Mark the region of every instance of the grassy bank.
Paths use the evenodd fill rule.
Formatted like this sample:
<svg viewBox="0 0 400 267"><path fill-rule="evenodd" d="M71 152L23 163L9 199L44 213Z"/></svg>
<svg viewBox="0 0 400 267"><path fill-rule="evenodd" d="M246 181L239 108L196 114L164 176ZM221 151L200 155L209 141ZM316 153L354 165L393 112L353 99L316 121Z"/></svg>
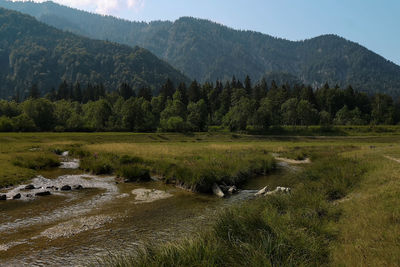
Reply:
<svg viewBox="0 0 400 267"><path fill-rule="evenodd" d="M120 169L118 157L126 156L138 158L142 161L138 166L171 182L182 182L190 186L199 185L200 191L203 184L208 185L213 180L229 183L238 183L257 173L261 173L273 167L273 162L268 153L286 153L286 157L299 158L306 156L312 156L313 151L322 147L328 152L344 146L365 146L370 145L379 146L388 142L395 142L399 139L395 135L368 137L317 137L283 136L245 135L226 133L170 134L102 133L16 133L0 134L0 164L1 170L0 187L24 182L41 173L43 168L38 161L29 167L22 164L14 164L18 161L23 162L27 159L34 161L44 157L50 163L56 156L53 151L70 150L84 151L87 161L83 161L83 168L96 172L113 172L117 174L135 174L135 167L124 167ZM86 156L95 154L104 159L105 171L101 170L101 160L94 160Z"/></svg>
<svg viewBox="0 0 400 267"><path fill-rule="evenodd" d="M343 215L338 223L338 229L339 235L337 241L333 247L332 256L334 266L400 266L400 260L400 148L398 144L393 143L392 145L370 149L365 149L343 154L349 158L357 157L369 166L369 172L365 175L362 184L339 204L343 209Z"/></svg>
<svg viewBox="0 0 400 267"><path fill-rule="evenodd" d="M267 174L275 168L276 164L274 158L267 150L251 145L205 144L182 143L152 144L147 143L143 144L136 143L128 144L109 143L84 146L83 150L75 150L74 154L81 157L81 168L99 174L110 174L114 173L130 180L141 180L140 177L148 177L147 173L155 175L166 182L179 185L195 191L207 193L211 191L212 183L224 183L230 185L238 185L255 176Z"/></svg>

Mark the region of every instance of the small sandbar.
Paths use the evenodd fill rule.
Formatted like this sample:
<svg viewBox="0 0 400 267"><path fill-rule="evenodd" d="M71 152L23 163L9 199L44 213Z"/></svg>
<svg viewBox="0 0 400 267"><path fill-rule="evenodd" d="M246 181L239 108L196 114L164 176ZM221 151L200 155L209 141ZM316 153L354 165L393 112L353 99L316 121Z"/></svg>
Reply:
<svg viewBox="0 0 400 267"><path fill-rule="evenodd" d="M63 161L60 163L60 167L58 168L65 169L78 169L80 165L80 163L79 159L72 159L68 161Z"/></svg>
<svg viewBox="0 0 400 267"><path fill-rule="evenodd" d="M132 194L136 196L135 199L137 201L136 204L146 203L150 203L155 201L169 198L173 196L173 195L167 192L159 190L153 189L134 189L136 190L132 190Z"/></svg>
<svg viewBox="0 0 400 267"><path fill-rule="evenodd" d="M303 160L298 160L290 159L286 158L276 157L276 160L291 164L307 164L311 163L311 160L308 158L307 158Z"/></svg>
<svg viewBox="0 0 400 267"><path fill-rule="evenodd" d="M103 227L107 223L111 222L112 218L110 216L101 215L97 216L87 217L82 217L58 224L57 225L47 229L41 233L41 236L50 239L55 239L63 237L66 238L73 236L86 231L93 230Z"/></svg>

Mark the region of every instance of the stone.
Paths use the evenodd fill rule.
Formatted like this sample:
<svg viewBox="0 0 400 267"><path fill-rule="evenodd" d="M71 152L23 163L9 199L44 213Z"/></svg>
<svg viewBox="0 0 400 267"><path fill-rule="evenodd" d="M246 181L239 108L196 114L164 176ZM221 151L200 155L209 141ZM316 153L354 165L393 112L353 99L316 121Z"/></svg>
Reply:
<svg viewBox="0 0 400 267"><path fill-rule="evenodd" d="M25 185L25 190L31 190L35 189L35 186L31 184L26 186Z"/></svg>
<svg viewBox="0 0 400 267"><path fill-rule="evenodd" d="M61 187L61 191L68 191L72 190L71 186L67 185L65 185Z"/></svg>
<svg viewBox="0 0 400 267"><path fill-rule="evenodd" d="M13 196L13 198L14 200L19 199L21 198L21 194L19 193Z"/></svg>
<svg viewBox="0 0 400 267"><path fill-rule="evenodd" d="M231 195L237 193L238 191L236 186L231 186L230 188L229 186L228 193Z"/></svg>
<svg viewBox="0 0 400 267"><path fill-rule="evenodd" d="M75 190L82 190L83 188L83 186L81 185L74 185L73 188Z"/></svg>
<svg viewBox="0 0 400 267"><path fill-rule="evenodd" d="M214 194L215 195L221 198L223 198L225 195L219 186L215 183L212 186L212 190Z"/></svg>
<svg viewBox="0 0 400 267"><path fill-rule="evenodd" d="M48 191L42 191L44 192L39 192L34 195L38 196L48 196L52 194Z"/></svg>
<svg viewBox="0 0 400 267"><path fill-rule="evenodd" d="M265 195L268 191L269 193L269 189L268 186L265 186L264 188L258 191L255 195L256 196L260 196Z"/></svg>
<svg viewBox="0 0 400 267"><path fill-rule="evenodd" d="M228 191L230 187L224 184L220 185L219 186L219 187L222 191L224 194L228 193Z"/></svg>
<svg viewBox="0 0 400 267"><path fill-rule="evenodd" d="M5 195L0 195L0 201L4 201L7 200L7 196Z"/></svg>

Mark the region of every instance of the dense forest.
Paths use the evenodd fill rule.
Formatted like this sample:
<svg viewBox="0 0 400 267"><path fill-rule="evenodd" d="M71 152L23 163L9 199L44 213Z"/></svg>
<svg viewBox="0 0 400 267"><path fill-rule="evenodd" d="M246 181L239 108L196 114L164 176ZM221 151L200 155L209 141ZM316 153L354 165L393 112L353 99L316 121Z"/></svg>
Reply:
<svg viewBox="0 0 400 267"><path fill-rule="evenodd" d="M52 2L37 3L31 2L12 2L0 0L0 6L30 14L42 21L55 27L93 38L112 41L132 46L144 47L182 71L192 79L196 79L201 82L219 80L224 81L229 80L231 76L244 77L249 74L254 80L258 80L270 73L278 73L289 74L299 79L302 83L309 84L314 88L321 87L326 82L344 87L350 83L357 90L369 93L386 93L394 97L400 96L400 67L367 49L355 43L334 35L326 35L303 41L294 42L251 31L238 31L210 21L185 17L174 22L164 21L158 21L147 23L126 21L112 17L93 14L59 5Z"/></svg>
<svg viewBox="0 0 400 267"><path fill-rule="evenodd" d="M35 83L40 90L40 94L43 95L65 80L73 84L79 81L83 83L101 83L108 88L118 88L120 81L128 83L137 88L145 86L157 91L168 77L176 83L189 81L184 75L145 49L137 47L132 48L128 46L104 41L92 40L59 30L38 21L34 18L14 11L10 11L0 8L0 98L8 99L14 96L21 98L25 97L28 92L24 90Z"/></svg>
<svg viewBox="0 0 400 267"><path fill-rule="evenodd" d="M396 124L400 122L400 102L394 102L389 95L377 94L372 96L356 91L350 85L343 90L337 86L332 88L327 84L315 91L310 86L298 85L291 86L287 84L277 85L273 80L269 85L264 79L253 85L248 75L243 83L234 77L230 82L200 83L194 81L189 84L181 83L176 87L169 78L162 86L158 96L154 96L149 87L143 87L135 91L128 83L122 83L117 91L110 91L101 84L93 85L69 84L65 81L60 84L57 90L52 90L43 98L39 98L39 88L34 84L29 90L29 97L23 102L0 100L0 131L133 131L137 132L162 131L174 132L205 131L213 127L228 129L232 131L255 130L261 132L268 130L270 126L295 125L320 125L326 127L337 125Z"/></svg>

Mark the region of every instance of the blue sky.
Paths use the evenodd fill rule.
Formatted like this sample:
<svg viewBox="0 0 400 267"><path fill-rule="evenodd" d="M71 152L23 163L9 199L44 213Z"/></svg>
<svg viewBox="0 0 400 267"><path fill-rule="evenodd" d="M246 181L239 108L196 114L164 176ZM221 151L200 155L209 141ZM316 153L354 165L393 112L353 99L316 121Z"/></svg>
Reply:
<svg viewBox="0 0 400 267"><path fill-rule="evenodd" d="M82 9L116 16L131 20L147 21L158 20L174 20L182 16L190 16L209 19L237 29L253 30L291 40L300 40L314 37L323 34L333 33L364 45L371 50L400 65L400 0L103 0L102 0L55 0L56 2Z"/></svg>

